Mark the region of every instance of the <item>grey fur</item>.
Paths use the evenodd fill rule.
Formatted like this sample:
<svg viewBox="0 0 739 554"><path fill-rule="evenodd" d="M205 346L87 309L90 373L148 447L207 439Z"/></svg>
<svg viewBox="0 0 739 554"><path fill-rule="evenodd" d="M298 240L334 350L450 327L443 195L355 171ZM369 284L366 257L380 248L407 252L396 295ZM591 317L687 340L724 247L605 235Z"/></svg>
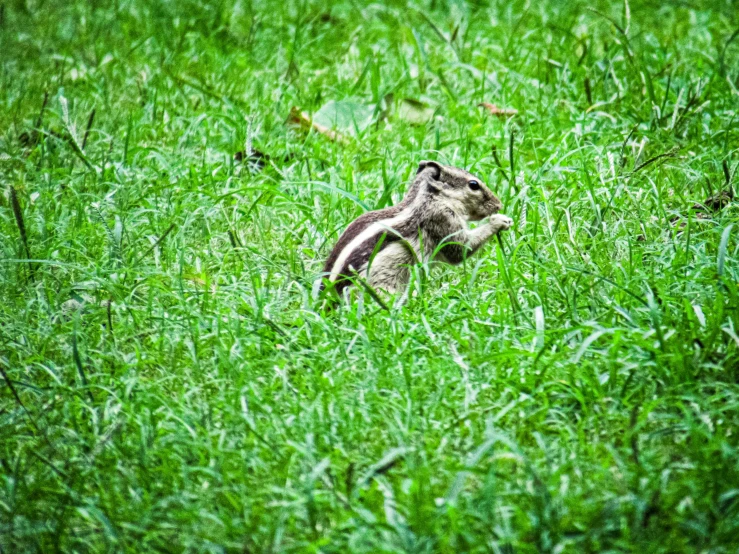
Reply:
<svg viewBox="0 0 739 554"><path fill-rule="evenodd" d="M340 291L351 283L347 278L357 275L366 279L372 287L393 293L406 288L410 278L410 266L420 260L431 260L457 264L473 254L493 236L499 232L510 228L513 222L509 217L497 213L501 208L501 202L480 179L465 170L431 161L422 161L406 196L398 205L364 214L351 223L337 243L326 261L323 274ZM489 216L488 222L471 231L467 227L467 221L478 221ZM473 181L477 182L476 191L469 185Z"/></svg>

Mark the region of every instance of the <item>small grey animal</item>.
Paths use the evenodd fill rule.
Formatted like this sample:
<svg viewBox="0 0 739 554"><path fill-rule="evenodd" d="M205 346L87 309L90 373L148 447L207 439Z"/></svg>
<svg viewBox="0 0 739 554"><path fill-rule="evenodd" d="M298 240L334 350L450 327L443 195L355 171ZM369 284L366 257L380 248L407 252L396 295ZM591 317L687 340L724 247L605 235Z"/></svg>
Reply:
<svg viewBox="0 0 739 554"><path fill-rule="evenodd" d="M323 277L335 285L335 290L340 293L351 284L351 278L357 275L364 279L374 288L393 293L406 289L410 279L410 266L418 260L431 260L457 264L475 252L493 236L511 227L514 222L509 217L498 213L502 206L500 201L479 178L460 168L442 165L433 161L422 161L419 165L416 175L405 197L398 205L366 213L353 221L339 239L325 263ZM478 221L489 216L488 222L470 231L467 226L467 221ZM323 280L319 288L326 286Z"/></svg>

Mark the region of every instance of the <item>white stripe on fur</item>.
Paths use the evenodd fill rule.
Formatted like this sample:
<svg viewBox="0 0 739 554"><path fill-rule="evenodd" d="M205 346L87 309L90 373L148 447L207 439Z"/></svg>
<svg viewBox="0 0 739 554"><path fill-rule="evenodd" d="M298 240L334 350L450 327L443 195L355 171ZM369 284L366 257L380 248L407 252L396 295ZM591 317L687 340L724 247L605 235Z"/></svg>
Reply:
<svg viewBox="0 0 739 554"><path fill-rule="evenodd" d="M331 269L329 277L329 281L334 282L339 276L344 265L354 250L360 246L367 240L375 235L388 230L388 228L392 229L408 220L414 212L416 201L408 206L395 216L388 219L384 219L374 222L352 240L341 252Z"/></svg>

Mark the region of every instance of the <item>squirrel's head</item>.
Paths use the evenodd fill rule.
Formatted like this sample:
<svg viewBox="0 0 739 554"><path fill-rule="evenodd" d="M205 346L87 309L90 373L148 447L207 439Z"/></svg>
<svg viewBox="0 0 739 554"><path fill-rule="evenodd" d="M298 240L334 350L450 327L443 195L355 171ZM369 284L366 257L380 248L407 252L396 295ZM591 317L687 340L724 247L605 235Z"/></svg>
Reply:
<svg viewBox="0 0 739 554"><path fill-rule="evenodd" d="M417 177L425 178L427 191L449 201L456 212L463 211L460 215L471 221L476 221L499 212L502 206L500 201L484 183L480 178L462 169L451 166L445 166L433 161L421 161L417 173Z"/></svg>

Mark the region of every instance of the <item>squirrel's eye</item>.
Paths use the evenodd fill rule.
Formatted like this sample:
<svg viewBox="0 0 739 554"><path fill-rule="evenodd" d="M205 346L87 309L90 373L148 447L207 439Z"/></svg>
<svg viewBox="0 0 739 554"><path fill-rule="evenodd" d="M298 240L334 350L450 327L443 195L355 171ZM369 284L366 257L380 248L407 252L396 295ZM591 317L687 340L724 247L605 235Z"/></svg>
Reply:
<svg viewBox="0 0 739 554"><path fill-rule="evenodd" d="M479 182L475 180L471 180L468 184L470 189L473 190L480 190L480 184Z"/></svg>

